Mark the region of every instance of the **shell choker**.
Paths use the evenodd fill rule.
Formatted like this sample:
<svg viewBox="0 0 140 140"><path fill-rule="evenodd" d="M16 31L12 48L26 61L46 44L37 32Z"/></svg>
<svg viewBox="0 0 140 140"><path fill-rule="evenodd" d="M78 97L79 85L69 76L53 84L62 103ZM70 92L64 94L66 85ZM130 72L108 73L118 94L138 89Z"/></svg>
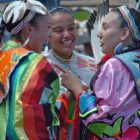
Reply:
<svg viewBox="0 0 140 140"><path fill-rule="evenodd" d="M69 64L72 57L72 54L71 57L69 59L65 59L57 55L51 50L52 55L60 62L64 64Z"/></svg>

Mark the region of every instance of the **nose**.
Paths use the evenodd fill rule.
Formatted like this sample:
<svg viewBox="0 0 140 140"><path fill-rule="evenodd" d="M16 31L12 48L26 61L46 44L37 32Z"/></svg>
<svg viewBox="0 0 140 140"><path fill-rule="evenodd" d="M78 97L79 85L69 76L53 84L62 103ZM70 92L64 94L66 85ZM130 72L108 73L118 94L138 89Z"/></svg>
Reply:
<svg viewBox="0 0 140 140"><path fill-rule="evenodd" d="M70 32L67 30L66 29L63 33L63 37L67 37L70 36Z"/></svg>
<svg viewBox="0 0 140 140"><path fill-rule="evenodd" d="M102 32L100 30L97 35L97 37L101 39L102 35Z"/></svg>

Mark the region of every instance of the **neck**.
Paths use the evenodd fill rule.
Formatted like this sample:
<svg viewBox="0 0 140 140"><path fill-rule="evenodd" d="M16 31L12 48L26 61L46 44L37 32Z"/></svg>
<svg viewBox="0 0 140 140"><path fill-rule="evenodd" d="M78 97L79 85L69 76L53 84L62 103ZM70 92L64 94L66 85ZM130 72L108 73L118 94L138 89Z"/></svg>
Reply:
<svg viewBox="0 0 140 140"><path fill-rule="evenodd" d="M52 55L61 63L66 64L70 63L70 62L72 55L68 58L63 58L59 56L53 51L51 50Z"/></svg>

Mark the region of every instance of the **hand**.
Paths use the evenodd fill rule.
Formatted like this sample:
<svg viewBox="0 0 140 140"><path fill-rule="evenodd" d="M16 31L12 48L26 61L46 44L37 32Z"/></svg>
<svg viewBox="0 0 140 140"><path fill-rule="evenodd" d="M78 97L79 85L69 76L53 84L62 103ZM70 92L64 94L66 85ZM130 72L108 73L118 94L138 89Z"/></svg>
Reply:
<svg viewBox="0 0 140 140"><path fill-rule="evenodd" d="M73 93L69 90L65 91L64 93L69 103L73 101L74 99L75 101L75 97ZM61 95L60 94L60 96L61 96Z"/></svg>
<svg viewBox="0 0 140 140"><path fill-rule="evenodd" d="M79 91L81 91L82 87L82 86L78 77L75 75L69 70L67 70L63 71L63 74L61 76L62 80L61 78L62 84L62 85L66 87L68 89L75 93L75 91L78 91L77 89L81 89Z"/></svg>
<svg viewBox="0 0 140 140"><path fill-rule="evenodd" d="M65 86L68 90L72 91L72 92L75 96L75 97L84 90L80 81L79 78L75 75L69 70L63 70L63 74L61 76L62 79L61 80L63 86Z"/></svg>

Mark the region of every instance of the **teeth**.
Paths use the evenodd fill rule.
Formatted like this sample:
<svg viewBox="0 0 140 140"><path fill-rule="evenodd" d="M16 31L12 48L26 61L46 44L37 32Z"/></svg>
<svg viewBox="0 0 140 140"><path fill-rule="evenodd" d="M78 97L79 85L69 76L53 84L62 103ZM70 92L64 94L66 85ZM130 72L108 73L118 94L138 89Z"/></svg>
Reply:
<svg viewBox="0 0 140 140"><path fill-rule="evenodd" d="M73 42L70 40L68 41L63 41L63 44L68 45L69 45Z"/></svg>

